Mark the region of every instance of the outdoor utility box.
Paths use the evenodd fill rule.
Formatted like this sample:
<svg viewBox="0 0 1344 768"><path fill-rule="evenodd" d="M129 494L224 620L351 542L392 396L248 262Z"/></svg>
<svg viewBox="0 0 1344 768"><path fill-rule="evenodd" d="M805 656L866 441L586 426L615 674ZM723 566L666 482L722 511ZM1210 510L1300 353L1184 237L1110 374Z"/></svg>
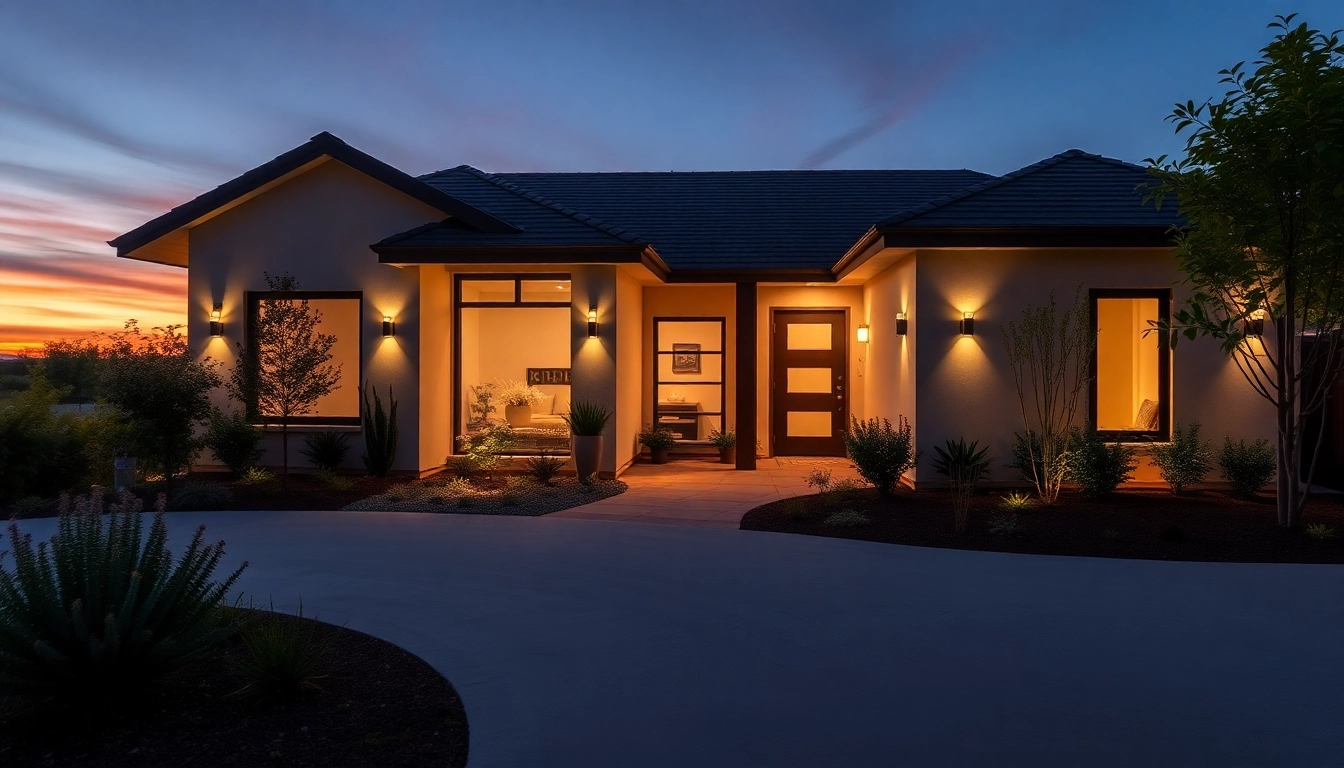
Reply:
<svg viewBox="0 0 1344 768"><path fill-rule="evenodd" d="M118 494L135 483L136 458L132 457L114 457L114 489Z"/></svg>

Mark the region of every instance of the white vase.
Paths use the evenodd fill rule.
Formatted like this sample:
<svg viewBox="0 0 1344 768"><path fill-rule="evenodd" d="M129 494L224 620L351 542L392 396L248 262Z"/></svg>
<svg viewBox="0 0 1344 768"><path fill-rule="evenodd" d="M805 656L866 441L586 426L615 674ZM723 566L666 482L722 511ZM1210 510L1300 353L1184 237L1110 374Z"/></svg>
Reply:
<svg viewBox="0 0 1344 768"><path fill-rule="evenodd" d="M577 476L582 480L598 472L601 464L603 441L602 436L587 436L571 435L571 453L575 467Z"/></svg>
<svg viewBox="0 0 1344 768"><path fill-rule="evenodd" d="M515 428L526 427L530 427L532 420L532 410L530 405L507 405L505 408L505 416L506 420L510 426Z"/></svg>

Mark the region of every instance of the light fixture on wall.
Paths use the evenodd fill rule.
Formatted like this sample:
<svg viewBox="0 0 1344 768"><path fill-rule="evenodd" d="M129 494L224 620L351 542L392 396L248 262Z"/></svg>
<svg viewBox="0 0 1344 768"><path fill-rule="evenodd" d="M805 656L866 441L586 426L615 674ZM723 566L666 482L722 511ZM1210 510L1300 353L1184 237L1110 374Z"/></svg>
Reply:
<svg viewBox="0 0 1344 768"><path fill-rule="evenodd" d="M222 322L222 304L215 304L210 314L210 335L213 337L220 337L223 335Z"/></svg>
<svg viewBox="0 0 1344 768"><path fill-rule="evenodd" d="M591 306L587 313L588 333L589 338L596 338L598 335L598 318L596 306Z"/></svg>
<svg viewBox="0 0 1344 768"><path fill-rule="evenodd" d="M964 336L974 336L974 312L964 312L960 324L960 334Z"/></svg>
<svg viewBox="0 0 1344 768"><path fill-rule="evenodd" d="M896 334L899 336L905 336L908 331L908 322L906 313L902 312L898 312L896 315Z"/></svg>
<svg viewBox="0 0 1344 768"><path fill-rule="evenodd" d="M865 324L860 324L857 328L857 341L860 343L868 343L869 339L870 329L869 325Z"/></svg>
<svg viewBox="0 0 1344 768"><path fill-rule="evenodd" d="M1247 337L1262 337L1264 328L1264 319L1265 313L1263 309L1259 309L1252 311L1249 317L1244 323L1243 334Z"/></svg>
<svg viewBox="0 0 1344 768"><path fill-rule="evenodd" d="M382 337L391 337L395 336L395 323L393 317L389 316L383 316L382 323Z"/></svg>

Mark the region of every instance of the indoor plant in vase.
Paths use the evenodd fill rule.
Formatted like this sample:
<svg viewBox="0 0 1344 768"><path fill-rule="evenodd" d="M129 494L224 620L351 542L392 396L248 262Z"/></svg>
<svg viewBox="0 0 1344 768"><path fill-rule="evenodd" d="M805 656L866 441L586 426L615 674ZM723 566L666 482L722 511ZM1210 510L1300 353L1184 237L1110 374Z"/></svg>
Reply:
<svg viewBox="0 0 1344 768"><path fill-rule="evenodd" d="M571 451L579 481L587 485L600 468L602 452L602 434L612 414L601 404L580 400L571 402L570 413L561 416L571 430Z"/></svg>
<svg viewBox="0 0 1344 768"><path fill-rule="evenodd" d="M505 405L505 419L512 428L530 427L532 420L532 407L540 402L545 398L545 394L539 389L520 382L510 381L503 381L497 396Z"/></svg>
<svg viewBox="0 0 1344 768"><path fill-rule="evenodd" d="M652 462L656 464L662 464L667 462L670 449L675 443L676 435L673 431L663 426L646 426L644 430L639 433L638 440L641 444L649 448Z"/></svg>
<svg viewBox="0 0 1344 768"><path fill-rule="evenodd" d="M719 450L720 464L735 464L735 449L736 437L734 428L730 427L726 430L722 431L716 428L711 429L708 438L708 442Z"/></svg>

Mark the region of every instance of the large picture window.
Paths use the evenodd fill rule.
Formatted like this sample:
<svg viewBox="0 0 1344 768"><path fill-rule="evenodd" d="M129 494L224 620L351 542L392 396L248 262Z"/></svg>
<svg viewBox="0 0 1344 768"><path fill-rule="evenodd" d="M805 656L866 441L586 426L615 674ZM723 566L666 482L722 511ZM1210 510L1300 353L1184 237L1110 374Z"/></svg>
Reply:
<svg viewBox="0 0 1344 768"><path fill-rule="evenodd" d="M571 349L571 286L569 274L463 275L455 278L455 415L455 453L462 453L462 441L492 435L503 437L492 441L491 449L507 455L569 454L570 432L562 416L569 412ZM521 392L529 399L527 406L507 404L504 395Z"/></svg>
<svg viewBox="0 0 1344 768"><path fill-rule="evenodd" d="M1170 398L1170 354L1167 342L1160 333L1152 332L1156 321L1169 319L1170 291L1166 289L1094 289L1090 292L1092 329L1097 337L1092 365L1091 414L1096 429L1111 439L1133 441L1164 441L1169 439L1171 405Z"/></svg>
<svg viewBox="0 0 1344 768"><path fill-rule="evenodd" d="M309 413L291 418L291 424L338 425L357 425L361 422L359 384L361 377L362 343L361 339L362 293L357 291L307 291L277 292L247 292L245 299L248 321L245 344L250 346L254 338L253 325L262 314L267 300L285 299L307 303L309 310L318 316L317 333L336 337L331 350L331 363L340 366L340 383L333 391L319 400ZM258 421L266 422L277 414L257 413L254 402L248 409Z"/></svg>
<svg viewBox="0 0 1344 768"><path fill-rule="evenodd" d="M712 430L722 429L725 398L725 320L721 317L698 317L670 318L654 317L654 420L658 426L670 429L680 443L704 443Z"/></svg>

